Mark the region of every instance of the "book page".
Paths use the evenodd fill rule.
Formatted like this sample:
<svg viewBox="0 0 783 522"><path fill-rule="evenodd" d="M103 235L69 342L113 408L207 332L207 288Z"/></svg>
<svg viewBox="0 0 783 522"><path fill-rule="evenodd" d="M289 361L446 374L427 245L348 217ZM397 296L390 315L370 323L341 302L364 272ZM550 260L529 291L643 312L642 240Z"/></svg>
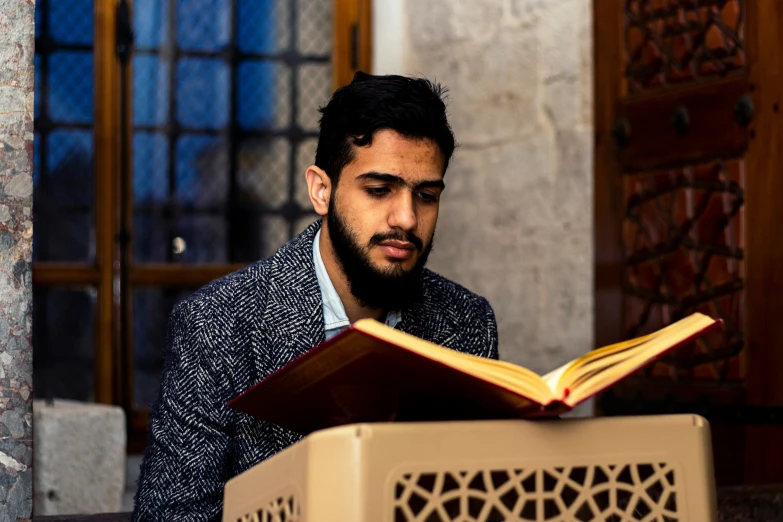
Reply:
<svg viewBox="0 0 783 522"><path fill-rule="evenodd" d="M562 390L566 387L559 385L563 379L565 374L581 369L600 364L601 368L607 366L607 363L611 364L612 360L607 358L619 353L622 353L634 348L645 342L649 336L644 336L627 341L611 345L591 351L575 360L570 361L541 377L556 397L561 398Z"/></svg>
<svg viewBox="0 0 783 522"><path fill-rule="evenodd" d="M554 395L557 395L558 384L561 379L563 375L574 363L574 361L569 361L567 363L543 376L542 378Z"/></svg>
<svg viewBox="0 0 783 522"><path fill-rule="evenodd" d="M694 338L720 322L700 313L696 313L652 334L624 343L619 343L618 348L604 351L600 357L582 358L561 374L557 386L557 393L561 395L564 389L569 388L568 403L575 403L593 395L609 385L629 375L664 353ZM641 338L642 342L634 342Z"/></svg>

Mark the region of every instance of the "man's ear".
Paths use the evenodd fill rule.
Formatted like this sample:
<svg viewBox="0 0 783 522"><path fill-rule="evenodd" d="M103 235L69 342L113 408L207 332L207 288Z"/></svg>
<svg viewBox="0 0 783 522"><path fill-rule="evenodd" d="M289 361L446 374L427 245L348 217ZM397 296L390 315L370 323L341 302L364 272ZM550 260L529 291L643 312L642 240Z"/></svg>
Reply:
<svg viewBox="0 0 783 522"><path fill-rule="evenodd" d="M329 202L331 196L332 188L331 180L324 170L316 166L310 166L307 170L305 174L308 186L308 194L315 212L324 217L328 212Z"/></svg>

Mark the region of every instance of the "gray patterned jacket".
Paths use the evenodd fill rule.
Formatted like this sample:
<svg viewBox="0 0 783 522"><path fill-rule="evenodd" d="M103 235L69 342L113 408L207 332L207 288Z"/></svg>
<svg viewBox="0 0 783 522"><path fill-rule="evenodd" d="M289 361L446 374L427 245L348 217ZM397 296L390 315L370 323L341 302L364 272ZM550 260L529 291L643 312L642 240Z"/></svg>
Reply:
<svg viewBox="0 0 783 522"><path fill-rule="evenodd" d="M325 339L321 298L312 257L312 242L321 222L316 222L279 249L273 256L209 284L175 307L171 315L160 393L151 411L148 445L141 468L133 520L199 521L221 519L223 485L231 478L297 441L301 436L227 408L228 401ZM498 358L497 327L493 311L485 299L426 269L421 302L403 313L398 329L422 338L461 351L492 358Z"/></svg>

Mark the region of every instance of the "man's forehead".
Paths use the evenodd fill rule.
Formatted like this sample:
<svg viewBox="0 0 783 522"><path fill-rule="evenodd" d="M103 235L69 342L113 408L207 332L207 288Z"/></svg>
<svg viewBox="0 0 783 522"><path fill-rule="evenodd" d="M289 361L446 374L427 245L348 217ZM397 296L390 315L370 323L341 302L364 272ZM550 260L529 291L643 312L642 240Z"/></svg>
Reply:
<svg viewBox="0 0 783 522"><path fill-rule="evenodd" d="M441 150L433 140L425 138L407 138L396 133L392 134L381 132L372 140L371 146L355 147L353 160L346 167L357 176L365 172L374 171L397 175L405 178L409 181L424 177L431 178L435 174L442 176L444 160Z"/></svg>

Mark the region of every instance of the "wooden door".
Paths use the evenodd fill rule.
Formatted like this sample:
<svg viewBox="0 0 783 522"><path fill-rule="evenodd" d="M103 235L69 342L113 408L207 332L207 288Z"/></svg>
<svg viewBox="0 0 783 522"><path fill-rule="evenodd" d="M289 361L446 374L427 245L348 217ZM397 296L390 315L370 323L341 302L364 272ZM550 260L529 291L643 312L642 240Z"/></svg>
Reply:
<svg viewBox="0 0 783 522"><path fill-rule="evenodd" d="M783 367L783 245L775 232L783 227L783 164L779 104L783 102L783 2L772 0L594 0L595 126L595 288L596 342L599 346L657 329L697 310L724 319L725 330L705 337L599 397L596 412L604 415L691 412L703 414L711 423L718 485L783 481L782 417L783 384L774 382Z"/></svg>

